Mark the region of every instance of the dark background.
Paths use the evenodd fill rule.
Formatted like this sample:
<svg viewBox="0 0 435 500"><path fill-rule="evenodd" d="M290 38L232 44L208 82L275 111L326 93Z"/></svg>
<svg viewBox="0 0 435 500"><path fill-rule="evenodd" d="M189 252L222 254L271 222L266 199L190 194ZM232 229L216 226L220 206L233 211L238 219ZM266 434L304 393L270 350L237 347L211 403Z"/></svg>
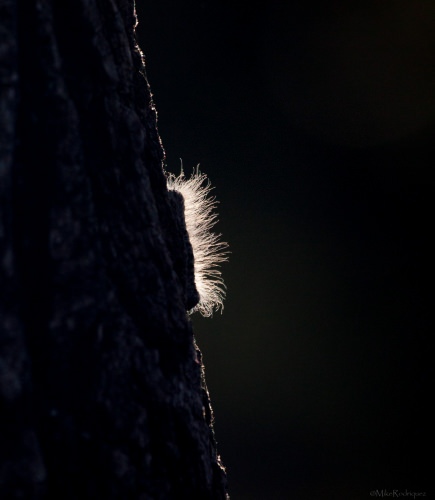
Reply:
<svg viewBox="0 0 435 500"><path fill-rule="evenodd" d="M215 412L218 448L228 469L231 499L366 499L377 489L425 492L430 498L429 467L429 410L432 357L428 344L433 310L432 277L433 185L435 114L435 7L432 1L272 2L259 4L236 1L165 1L137 0L139 41L146 58L148 76L159 115L159 129L167 155L167 170L179 173L181 157L187 174L199 163L214 185L221 218L217 229L230 244L231 261L222 267L228 289L224 313L211 319L193 318L197 341L204 354L207 379Z"/></svg>

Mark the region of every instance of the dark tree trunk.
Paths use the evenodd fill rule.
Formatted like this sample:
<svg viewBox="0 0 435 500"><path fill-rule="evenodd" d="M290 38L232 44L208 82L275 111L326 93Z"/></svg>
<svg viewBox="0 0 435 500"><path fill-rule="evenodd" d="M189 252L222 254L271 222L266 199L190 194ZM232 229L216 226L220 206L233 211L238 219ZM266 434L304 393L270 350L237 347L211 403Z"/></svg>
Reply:
<svg viewBox="0 0 435 500"><path fill-rule="evenodd" d="M163 168L164 154L156 128L156 114L145 75L143 60L134 35L135 18L133 0L0 0L0 451L0 498L51 499L226 499L225 474L216 451L212 427L212 416L199 352L195 345L191 325L187 316L183 288L173 266L180 251L176 221L171 211Z"/></svg>

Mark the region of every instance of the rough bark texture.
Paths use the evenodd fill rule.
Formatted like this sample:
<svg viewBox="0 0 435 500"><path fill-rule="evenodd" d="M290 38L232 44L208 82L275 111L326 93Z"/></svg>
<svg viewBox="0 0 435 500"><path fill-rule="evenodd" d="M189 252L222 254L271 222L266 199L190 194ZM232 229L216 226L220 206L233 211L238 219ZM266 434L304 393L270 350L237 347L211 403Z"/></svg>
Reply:
<svg viewBox="0 0 435 500"><path fill-rule="evenodd" d="M212 417L201 360L186 312L185 287L176 268L181 249L177 222L171 210L162 165L164 155L156 127L156 114L144 72L143 60L134 35L135 18L133 0L28 0L0 0L0 463L0 498L34 499L226 499L225 473L216 452L212 426Z"/></svg>

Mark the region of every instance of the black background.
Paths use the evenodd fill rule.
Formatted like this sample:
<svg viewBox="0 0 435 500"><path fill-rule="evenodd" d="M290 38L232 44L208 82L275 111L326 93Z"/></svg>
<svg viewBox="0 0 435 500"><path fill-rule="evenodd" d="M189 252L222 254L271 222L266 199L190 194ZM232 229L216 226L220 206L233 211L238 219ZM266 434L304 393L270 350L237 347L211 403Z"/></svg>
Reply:
<svg viewBox="0 0 435 500"><path fill-rule="evenodd" d="M224 312L209 319L193 318L198 343L204 354L207 379L215 412L218 446L229 475L230 494L233 499L367 499L373 490L425 492L430 497L429 401L432 358L428 343L433 309L432 278L433 186L435 114L435 7L431 1L276 2L258 3L215 1L137 0L139 43L145 54L148 75L159 116L159 130L167 155L167 170L179 173L181 157L186 174L197 165L209 176L220 204L218 230L230 244L231 256L223 271L228 289Z"/></svg>

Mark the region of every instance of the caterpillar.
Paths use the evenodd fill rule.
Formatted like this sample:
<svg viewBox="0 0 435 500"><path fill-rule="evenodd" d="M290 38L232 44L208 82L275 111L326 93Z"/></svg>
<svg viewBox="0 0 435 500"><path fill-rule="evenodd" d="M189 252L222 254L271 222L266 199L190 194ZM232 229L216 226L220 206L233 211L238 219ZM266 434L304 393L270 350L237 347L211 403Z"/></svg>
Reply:
<svg viewBox="0 0 435 500"><path fill-rule="evenodd" d="M180 175L167 174L167 188L173 196L181 195L182 201L173 203L173 206L179 207L175 210L184 211L182 215L193 257L193 274L191 278L198 297L194 306L190 308L189 313L199 312L204 316L209 317L216 311L223 310L223 303L226 293L226 289L221 272L219 268L221 263L228 260L228 244L221 240L221 234L213 233L212 229L218 221L215 209L218 202L214 196L210 196L212 187L206 175L200 172L198 166L193 172L190 178L186 178L182 169Z"/></svg>

